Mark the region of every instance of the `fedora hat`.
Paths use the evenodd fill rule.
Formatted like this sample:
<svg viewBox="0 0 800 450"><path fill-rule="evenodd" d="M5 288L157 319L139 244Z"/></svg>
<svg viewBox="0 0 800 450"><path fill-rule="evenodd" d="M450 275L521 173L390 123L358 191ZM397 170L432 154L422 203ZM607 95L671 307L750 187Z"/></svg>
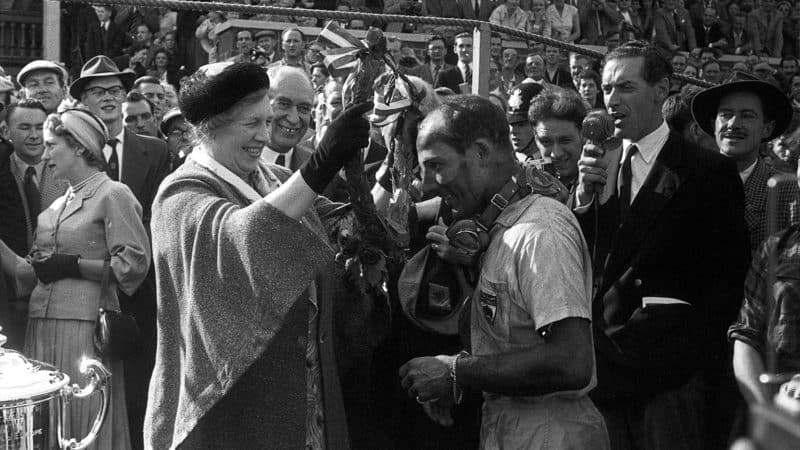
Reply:
<svg viewBox="0 0 800 450"><path fill-rule="evenodd" d="M777 87L745 72L734 71L728 79L723 83L704 90L696 94L691 107L693 117L702 130L711 136L715 136L715 128L714 124L720 102L724 96L736 92L751 92L760 98L766 115L776 122L771 134L764 140L771 140L782 134L790 124L793 112L791 104L787 96Z"/></svg>
<svg viewBox="0 0 800 450"><path fill-rule="evenodd" d="M99 55L92 58L84 64L81 70L80 77L73 82L69 88L69 94L75 99L79 99L86 85L90 80L98 78L115 76L119 78L125 90L130 91L136 74L132 72L121 72L113 61L108 57L104 55Z"/></svg>

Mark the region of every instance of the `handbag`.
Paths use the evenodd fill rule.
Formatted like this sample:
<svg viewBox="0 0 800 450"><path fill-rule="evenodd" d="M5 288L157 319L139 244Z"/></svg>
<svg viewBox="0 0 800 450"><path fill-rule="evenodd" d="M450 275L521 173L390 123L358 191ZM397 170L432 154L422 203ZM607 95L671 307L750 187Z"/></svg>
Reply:
<svg viewBox="0 0 800 450"><path fill-rule="evenodd" d="M94 332L93 341L96 354L103 358L122 360L128 360L137 356L141 351L141 342L139 329L135 319L131 314L109 309L111 295L109 282L110 274L109 260L105 260L103 268L100 296L100 306Z"/></svg>

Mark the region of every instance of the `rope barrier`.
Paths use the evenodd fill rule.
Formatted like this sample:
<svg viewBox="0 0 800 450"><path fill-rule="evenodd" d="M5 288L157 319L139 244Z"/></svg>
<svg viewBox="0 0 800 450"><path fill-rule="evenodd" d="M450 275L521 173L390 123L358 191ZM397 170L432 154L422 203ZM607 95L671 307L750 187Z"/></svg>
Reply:
<svg viewBox="0 0 800 450"><path fill-rule="evenodd" d="M112 4L150 8L165 8L174 10L216 11L235 12L253 14L268 14L309 17L320 19L341 20L378 20L386 22L397 22L432 25L459 26L466 29L484 26L488 25L491 30L527 41L532 41L571 52L579 53L598 60L602 59L605 55L599 52L539 35L500 25L478 20L424 16L411 16L407 15L304 9L306 8L290 8L260 5L251 5L221 2L205 2L189 0L60 0L67 3ZM672 78L685 82L703 87L710 87L715 84L680 74L674 74Z"/></svg>

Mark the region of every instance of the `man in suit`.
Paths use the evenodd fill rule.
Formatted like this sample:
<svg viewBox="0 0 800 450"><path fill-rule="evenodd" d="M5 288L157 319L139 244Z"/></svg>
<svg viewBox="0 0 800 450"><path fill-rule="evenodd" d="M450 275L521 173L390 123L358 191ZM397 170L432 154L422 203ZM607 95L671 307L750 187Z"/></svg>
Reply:
<svg viewBox="0 0 800 450"><path fill-rule="evenodd" d="M692 449L721 447L710 439L721 436L720 423L712 421L704 428L705 420L731 414L714 407L715 399L706 394L706 385L719 384L729 364L725 330L736 316L750 253L744 221L744 194L734 163L720 155L703 150L670 132L660 112L668 92L672 66L661 50L649 43L634 41L619 47L607 55L602 80L606 107L614 122L614 135L622 140L622 148L609 149L604 158L602 146L586 143L580 162L575 211L590 247L595 247L596 286L593 304L594 338L598 370L598 386L592 396L605 419L613 448L649 448Z"/></svg>
<svg viewBox="0 0 800 450"><path fill-rule="evenodd" d="M4 218L0 223L0 238L16 253L21 256L27 256L32 246L39 213L50 206L54 200L64 194L68 186L64 180L54 180L51 172L41 159L44 149L42 128L47 116L45 108L39 101L32 99L24 99L8 108L6 119L8 127L5 135L13 150L3 164L0 176L3 180L0 185L10 187L1 194L5 199L0 214ZM20 298L10 290L9 303L0 310L0 315L3 319L4 334L8 335L14 348L21 348L27 321L27 297Z"/></svg>
<svg viewBox="0 0 800 450"><path fill-rule="evenodd" d="M472 19L484 21L489 21L489 18L496 7L500 5L502 2L491 0L458 0L458 4L461 11L461 17L465 19Z"/></svg>
<svg viewBox="0 0 800 450"><path fill-rule="evenodd" d="M609 0L593 0L592 2L588 2L586 11L579 11L579 16L581 19L580 27L582 37L581 42L585 44L598 45L604 45L606 34L613 30L618 31L622 18L615 1Z"/></svg>
<svg viewBox="0 0 800 450"><path fill-rule="evenodd" d="M749 30L746 29L746 16L739 14L732 18L731 26L725 37L727 44L723 49L724 52L728 54L741 55L749 54L754 47L752 36Z"/></svg>
<svg viewBox="0 0 800 450"><path fill-rule="evenodd" d="M754 45L754 49L756 53L763 56L778 57L782 56L783 42L783 13L776 8L776 0L762 0L760 6L752 11L747 16L747 27L753 37Z"/></svg>
<svg viewBox="0 0 800 450"><path fill-rule="evenodd" d="M465 32L455 36L454 50L458 58L457 65L441 71L438 79L434 86L435 88L442 87L446 87L457 93L467 93L471 92L472 76L472 51L473 39L471 33Z"/></svg>
<svg viewBox="0 0 800 450"><path fill-rule="evenodd" d="M159 139L135 134L123 127L122 104L126 92L132 88L134 74L120 71L111 59L101 55L90 59L83 67L79 78L70 85L69 93L104 122L108 129L110 138L103 151L108 164L109 175L113 180L122 182L128 186L142 207L142 218L145 228L149 230L152 203L159 186L169 169L169 158L166 143ZM141 448L142 444L144 416L148 386L155 359L156 293L152 266L148 276L133 296L120 295L121 308L135 316L143 343L143 350L140 356L125 362L125 384L129 423L133 448Z"/></svg>
<svg viewBox="0 0 800 450"><path fill-rule="evenodd" d="M279 165L294 171L298 170L311 155L314 150L300 144L304 139L309 128L312 110L313 96L313 88L304 70L296 67L286 66L278 66L271 70L270 79L269 97L274 115L268 127L267 144L264 148L261 157L263 162Z"/></svg>
<svg viewBox="0 0 800 450"><path fill-rule="evenodd" d="M679 5L678 0L663 0L662 7L655 11L653 19L654 35L654 43L660 44L673 51L692 51L696 46L694 31L687 10Z"/></svg>
<svg viewBox="0 0 800 450"><path fill-rule="evenodd" d="M697 46L703 48L724 48L728 46L721 26L719 22L717 10L713 7L708 7L704 10L702 19L692 21Z"/></svg>
<svg viewBox="0 0 800 450"><path fill-rule="evenodd" d="M568 69L561 64L561 52L557 47L547 46L545 52L545 59L546 65L544 75L545 80L549 83L565 89L570 89L575 90L575 85Z"/></svg>
<svg viewBox="0 0 800 450"><path fill-rule="evenodd" d="M91 25L87 37L84 57L89 58L99 55L105 55L111 58L115 58L121 55L126 38L125 30L119 25L112 20L112 8L108 5L102 5L94 7L98 20L98 23Z"/></svg>
<svg viewBox="0 0 800 450"><path fill-rule="evenodd" d="M23 67L17 75L17 80L22 89L20 90L25 98L38 100L45 108L48 115L55 112L65 96L65 84L67 80L67 73L64 68L53 62L45 60L34 60Z"/></svg>
<svg viewBox="0 0 800 450"><path fill-rule="evenodd" d="M692 111L698 125L708 134L714 136L720 153L736 162L741 180L744 185L745 203L745 220L749 232L751 249L755 251L768 236L767 223L768 216L767 205L768 179L780 172L759 156L762 143L770 141L782 135L789 126L792 116L791 102L780 89L749 74L735 72L724 84L698 93L693 102ZM776 227L773 231L784 229L791 225L791 204L798 201L797 184L785 182L777 187Z"/></svg>
<svg viewBox="0 0 800 450"><path fill-rule="evenodd" d="M427 53L429 61L416 67L411 70L411 74L420 78L432 85L437 86L439 75L444 71L452 69L454 66L446 63L444 59L446 52L446 44L444 38L438 35L432 35L427 42Z"/></svg>

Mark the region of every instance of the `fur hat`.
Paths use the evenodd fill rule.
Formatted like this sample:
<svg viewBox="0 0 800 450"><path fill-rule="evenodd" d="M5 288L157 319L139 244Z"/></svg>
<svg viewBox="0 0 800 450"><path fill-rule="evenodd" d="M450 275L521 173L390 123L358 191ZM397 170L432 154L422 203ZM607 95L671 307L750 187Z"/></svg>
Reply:
<svg viewBox="0 0 800 450"><path fill-rule="evenodd" d="M196 126L202 121L225 112L246 96L256 91L269 88L269 80L266 70L260 66L250 63L221 62L206 65L201 67L193 74L180 91L179 100L179 107L187 121Z"/></svg>

